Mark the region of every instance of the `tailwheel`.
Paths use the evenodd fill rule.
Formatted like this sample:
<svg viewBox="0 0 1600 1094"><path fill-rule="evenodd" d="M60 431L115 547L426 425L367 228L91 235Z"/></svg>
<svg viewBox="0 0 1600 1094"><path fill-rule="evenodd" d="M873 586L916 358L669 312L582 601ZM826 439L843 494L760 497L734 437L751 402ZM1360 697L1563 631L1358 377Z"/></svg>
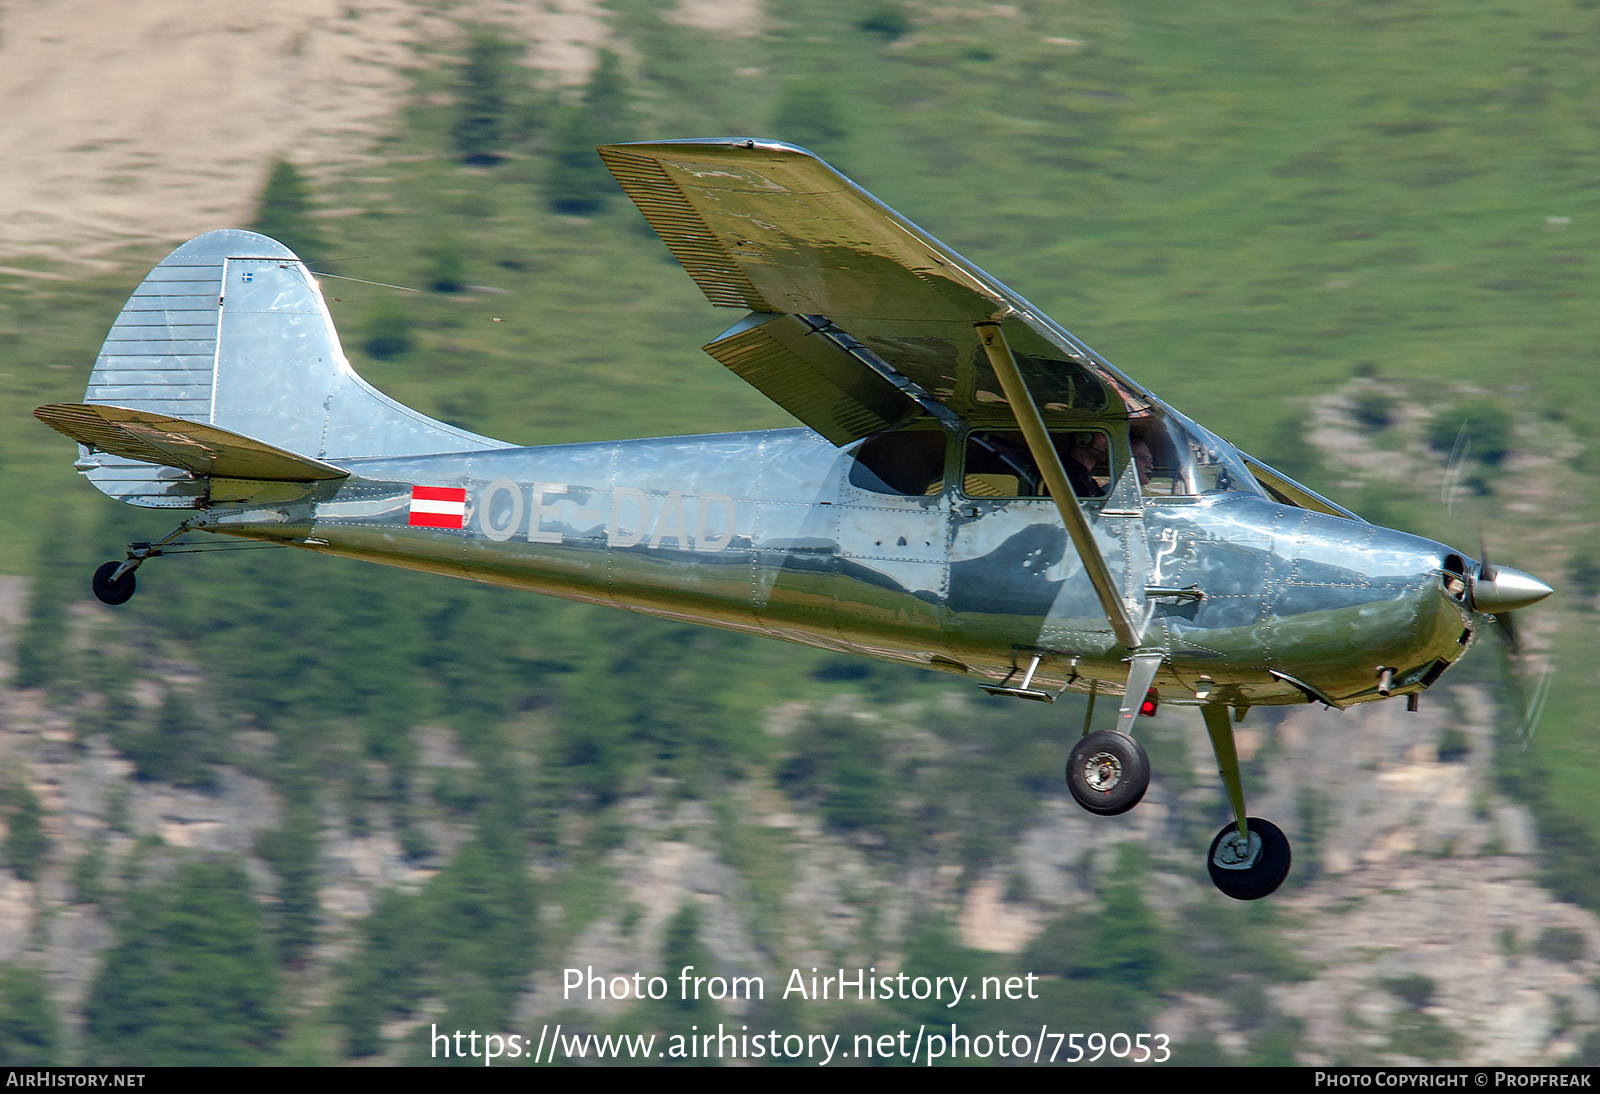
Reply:
<svg viewBox="0 0 1600 1094"><path fill-rule="evenodd" d="M135 571L147 560L161 556L164 548L191 529L204 523L207 518L203 515L186 520L165 537L153 543L140 541L128 545L126 562L106 562L95 571L91 583L93 594L102 602L109 605L119 605L128 601L136 590Z"/></svg>
<svg viewBox="0 0 1600 1094"><path fill-rule="evenodd" d="M1118 815L1132 809L1142 798L1148 786L1150 767L1145 751L1132 737L1120 732L1103 730L1084 736L1073 749L1067 761L1065 779L1072 796L1087 811L1103 816Z"/></svg>
<svg viewBox="0 0 1600 1094"><path fill-rule="evenodd" d="M1286 878L1291 866L1291 854L1289 842L1281 830L1269 821L1251 817L1246 819L1250 837L1247 842L1241 835L1237 823L1230 823L1221 830L1212 842L1208 856L1208 865L1211 878L1218 889L1231 898L1243 901L1260 899L1274 892Z"/></svg>
<svg viewBox="0 0 1600 1094"><path fill-rule="evenodd" d="M120 605L128 601L136 592L136 581L133 568L123 563L112 561L101 565L94 573L91 583L92 590L97 599L108 605Z"/></svg>

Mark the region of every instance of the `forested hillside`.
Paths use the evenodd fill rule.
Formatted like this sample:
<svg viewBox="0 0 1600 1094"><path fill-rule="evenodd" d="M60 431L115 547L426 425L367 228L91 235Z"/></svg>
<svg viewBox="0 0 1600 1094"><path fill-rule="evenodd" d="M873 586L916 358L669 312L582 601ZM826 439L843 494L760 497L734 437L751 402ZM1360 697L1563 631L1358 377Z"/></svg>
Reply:
<svg viewBox="0 0 1600 1094"><path fill-rule="evenodd" d="M1589 805L1600 769L1595 729L1597 548L1594 246L1600 231L1600 6L1593 0L1498 5L1427 0L1120 4L622 0L550 6L586 20L593 40L533 40L527 20L415 1L428 33L409 39L383 132L339 164L286 147L261 165L253 225L295 247L317 270L353 365L395 399L474 431L529 444L794 424L697 348L738 316L711 308L611 181L592 149L612 140L751 134L803 143L1033 301L1176 407L1366 516L1540 574L1559 593L1520 618L1522 655L1486 637L1419 712L1254 711L1240 736L1253 812L1278 819L1295 843L1296 871L1279 898L1243 906L1216 896L1199 864L1226 811L1198 719L1170 709L1142 728L1157 772L1149 800L1123 819L1089 819L1066 798L1059 770L1084 709L991 699L945 677L460 582L258 547L160 558L139 571L140 595L116 610L88 599L93 567L171 529L171 517L115 505L71 472L72 446L28 416L36 404L77 401L105 330L140 276L181 239L81 255L0 257L0 606L0 1061L114 1063L425 1062L432 1031L681 1033L722 1023L782 1033L883 1034L925 1026L1165 1034L1176 1062L1549 1062L1600 1057L1600 820ZM839 1003L781 998L791 968L1037 979L1037 999ZM564 969L667 978L674 998L592 1004L561 997ZM766 982L760 1002L677 999L683 966ZM336 21L356 41L379 14L351 5ZM1462 483L1444 496L1453 448Z"/></svg>

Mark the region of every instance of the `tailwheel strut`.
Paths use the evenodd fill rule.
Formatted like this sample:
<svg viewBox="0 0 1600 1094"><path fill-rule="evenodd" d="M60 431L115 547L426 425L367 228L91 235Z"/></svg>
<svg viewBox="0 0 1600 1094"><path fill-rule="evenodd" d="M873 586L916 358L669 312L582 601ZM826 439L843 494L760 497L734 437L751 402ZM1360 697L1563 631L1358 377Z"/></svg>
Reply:
<svg viewBox="0 0 1600 1094"><path fill-rule="evenodd" d="M1279 887L1288 875L1292 860L1289 842L1283 832L1269 821L1246 816L1242 785L1231 720L1226 705L1207 703L1201 708L1235 819L1224 827L1212 841L1208 854L1208 869L1213 882L1224 895L1240 900L1255 900L1269 895Z"/></svg>
<svg viewBox="0 0 1600 1094"><path fill-rule="evenodd" d="M91 588L97 599L106 604L115 606L126 603L136 592L135 572L146 560L161 556L162 549L195 526L203 522L204 517L197 517L183 522L171 533L154 543L136 542L129 544L124 562L106 562L96 569L91 581Z"/></svg>

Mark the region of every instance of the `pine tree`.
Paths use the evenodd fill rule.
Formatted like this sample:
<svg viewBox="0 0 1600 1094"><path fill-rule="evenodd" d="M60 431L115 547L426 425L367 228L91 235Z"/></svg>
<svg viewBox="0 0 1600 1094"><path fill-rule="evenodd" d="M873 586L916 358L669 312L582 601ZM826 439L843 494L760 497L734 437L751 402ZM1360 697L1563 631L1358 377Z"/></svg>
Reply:
<svg viewBox="0 0 1600 1094"><path fill-rule="evenodd" d="M291 793L300 800L291 801L283 827L263 834L258 842L258 851L277 876L276 936L279 961L287 967L298 967L315 941L319 904L319 880L320 820L310 780L302 778Z"/></svg>
<svg viewBox="0 0 1600 1094"><path fill-rule="evenodd" d="M375 358L386 359L398 356L410 350L414 344L411 321L404 307L391 297L386 296L381 299L368 321L362 346L366 353Z"/></svg>
<svg viewBox="0 0 1600 1094"><path fill-rule="evenodd" d="M90 1058L101 1064L236 1066L264 1063L282 1032L281 988L258 907L243 869L229 863L187 862L170 883L130 895L128 911L118 926L118 942L107 952L84 1009Z"/></svg>
<svg viewBox="0 0 1600 1094"><path fill-rule="evenodd" d="M879 36L886 41L893 41L908 33L912 26L911 19L901 4L891 3L878 3L871 8L857 21L856 26L861 31Z"/></svg>
<svg viewBox="0 0 1600 1094"><path fill-rule="evenodd" d="M588 215L599 211L616 188L595 152L596 146L629 137L629 96L618 55L609 50L601 50L578 103L558 110L548 148L550 163L546 181L546 198L553 210L570 215Z"/></svg>
<svg viewBox="0 0 1600 1094"><path fill-rule="evenodd" d="M310 188L302 172L287 160L279 159L274 162L261 195L258 214L249 228L278 240L310 264L320 257L324 243L320 232L311 218L312 205Z"/></svg>
<svg viewBox="0 0 1600 1094"><path fill-rule="evenodd" d="M170 782L175 785L203 790L215 789L216 777L211 765L225 759L225 742L196 708L192 700L174 689L167 689L147 728L139 728L136 722L111 728L113 743L134 762L138 779Z"/></svg>
<svg viewBox="0 0 1600 1094"><path fill-rule="evenodd" d="M4 846L6 860L21 879L31 881L37 878L48 848L48 839L43 830L43 806L36 794L26 784L19 784L7 789L4 796L8 807L6 813L7 831Z"/></svg>
<svg viewBox="0 0 1600 1094"><path fill-rule="evenodd" d="M456 293L465 289L465 260L462 245L456 237L447 235L438 239L430 249L427 281L429 288L438 293Z"/></svg>
<svg viewBox="0 0 1600 1094"><path fill-rule="evenodd" d="M81 560L80 539L75 526L69 519L53 521L40 544L34 579L28 600L27 615L19 634L13 687L48 687L59 692L72 690L75 677L69 627L68 609L88 588L86 577L88 566Z"/></svg>
<svg viewBox="0 0 1600 1094"><path fill-rule="evenodd" d="M698 995L692 990L681 995L679 979L685 969L693 970L687 975L709 977L715 974L715 959L700 937L702 918L699 906L691 901L680 906L667 923L662 942L662 975L674 987L668 996L671 1006L689 1017L705 1020L714 1016L718 1008L708 996Z"/></svg>
<svg viewBox="0 0 1600 1094"><path fill-rule="evenodd" d="M378 904L363 923L364 945L344 966L341 977L343 987L333 1007L334 1018L347 1032L347 1052L351 1057L371 1056L383 1050L382 1022L391 1016L410 1014L419 994L421 973L427 953L428 939L421 897L391 889L383 892Z"/></svg>
<svg viewBox="0 0 1600 1094"><path fill-rule="evenodd" d="M537 899L514 831L491 808L480 819L480 836L462 847L448 866L434 877L423 894L429 920L430 957L436 985L452 1026L497 1028L509 1019L517 994L538 956Z"/></svg>
<svg viewBox="0 0 1600 1094"><path fill-rule="evenodd" d="M477 28L470 32L465 58L460 71L454 118L450 128L450 136L465 163L490 166L501 158L511 122L511 103L516 45L491 28Z"/></svg>
<svg viewBox="0 0 1600 1094"><path fill-rule="evenodd" d="M561 111L553 128L549 149L550 164L546 182L546 194L549 205L555 212L577 216L593 214L602 208L608 195L609 176L596 155L591 125L582 107L567 107Z"/></svg>
<svg viewBox="0 0 1600 1094"><path fill-rule="evenodd" d="M43 974L37 969L24 966L13 966L0 973L0 1060L12 1067L61 1065L61 1025L59 1016L49 994Z"/></svg>
<svg viewBox="0 0 1600 1094"><path fill-rule="evenodd" d="M608 49L601 49L584 89L583 102L596 144L612 142L626 137L629 108L628 94L619 55Z"/></svg>

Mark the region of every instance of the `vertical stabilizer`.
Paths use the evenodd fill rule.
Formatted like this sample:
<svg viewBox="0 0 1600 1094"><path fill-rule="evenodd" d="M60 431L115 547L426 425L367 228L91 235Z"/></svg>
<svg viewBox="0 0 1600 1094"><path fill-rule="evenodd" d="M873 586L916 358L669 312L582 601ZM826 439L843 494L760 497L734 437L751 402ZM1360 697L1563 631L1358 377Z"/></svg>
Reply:
<svg viewBox="0 0 1600 1094"><path fill-rule="evenodd" d="M289 249L267 237L242 230L217 230L188 241L156 266L135 291L108 334L89 381L85 401L209 424L312 459L414 455L510 447L427 417L384 396L356 374L345 357L315 277ZM153 507L199 507L206 498L206 481L191 473L86 450L78 465L102 492L134 504Z"/></svg>

